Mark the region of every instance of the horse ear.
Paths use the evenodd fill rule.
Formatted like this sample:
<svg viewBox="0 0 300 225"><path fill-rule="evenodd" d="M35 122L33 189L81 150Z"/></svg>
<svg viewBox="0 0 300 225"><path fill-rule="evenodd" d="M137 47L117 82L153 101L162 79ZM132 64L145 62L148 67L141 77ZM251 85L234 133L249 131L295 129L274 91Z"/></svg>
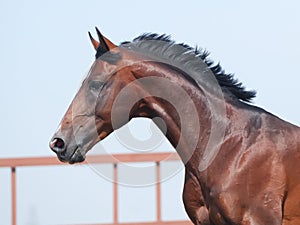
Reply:
<svg viewBox="0 0 300 225"><path fill-rule="evenodd" d="M118 47L114 44L110 41L110 40L103 36L97 27L95 27L99 41L99 42L95 40L92 36L90 32L88 32L90 39L96 51L100 46L102 47L102 51L105 52L106 52L116 47Z"/></svg>
<svg viewBox="0 0 300 225"><path fill-rule="evenodd" d="M95 50L97 50L99 46L99 42L95 40L92 36L90 32L88 32L89 36Z"/></svg>
<svg viewBox="0 0 300 225"><path fill-rule="evenodd" d="M97 27L95 27L98 37L99 40L102 48L105 50L103 51L108 51L116 47L117 47L117 46L113 44L110 40L103 36Z"/></svg>

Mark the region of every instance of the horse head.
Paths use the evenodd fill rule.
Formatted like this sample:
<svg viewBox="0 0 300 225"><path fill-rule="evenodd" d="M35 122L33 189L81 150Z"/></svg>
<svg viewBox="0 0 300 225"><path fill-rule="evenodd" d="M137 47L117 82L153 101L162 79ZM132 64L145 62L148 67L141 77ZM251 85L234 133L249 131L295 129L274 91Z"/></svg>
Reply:
<svg viewBox="0 0 300 225"><path fill-rule="evenodd" d="M118 91L130 79L130 75L120 79L120 72L122 76L122 70L117 71L117 63L120 53L114 44L100 33L96 27L99 41L96 41L89 32L89 36L96 51L96 59L75 97L71 103L50 143L50 147L57 155L60 161L72 163L84 161L86 153L99 141L104 138L113 131L111 119L111 112L114 100ZM126 103L118 105L118 110L122 111L126 107ZM119 118L119 123L124 123L121 118Z"/></svg>

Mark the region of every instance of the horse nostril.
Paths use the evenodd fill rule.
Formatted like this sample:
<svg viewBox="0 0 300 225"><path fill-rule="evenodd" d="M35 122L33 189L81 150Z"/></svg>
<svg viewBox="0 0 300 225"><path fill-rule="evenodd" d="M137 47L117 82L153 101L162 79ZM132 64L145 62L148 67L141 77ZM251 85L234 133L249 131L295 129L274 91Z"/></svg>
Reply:
<svg viewBox="0 0 300 225"><path fill-rule="evenodd" d="M64 151L65 147L65 143L63 139L59 138L54 138L50 143L50 147L53 151L57 153L57 152L61 152Z"/></svg>

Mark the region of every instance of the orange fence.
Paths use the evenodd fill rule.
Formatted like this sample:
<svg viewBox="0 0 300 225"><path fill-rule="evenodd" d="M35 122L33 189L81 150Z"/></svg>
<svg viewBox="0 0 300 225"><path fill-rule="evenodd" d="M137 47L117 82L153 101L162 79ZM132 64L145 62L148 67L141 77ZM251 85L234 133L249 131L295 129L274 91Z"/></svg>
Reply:
<svg viewBox="0 0 300 225"><path fill-rule="evenodd" d="M81 164L92 163L110 163L114 165L113 180L113 222L105 225L166 225L170 224L175 225L189 225L193 224L189 221L162 221L161 214L161 200L160 169L160 161L177 161L180 159L176 153L150 153L148 154L122 154L89 156L86 161ZM124 223L120 223L118 217L118 162L155 162L156 164L156 222L146 222ZM48 166L66 165L58 161L57 157L37 157L35 158L14 158L0 159L0 167L6 167L11 168L11 185L12 217L12 225L17 225L16 217L17 217L16 207L17 203L16 192L16 175L17 177L16 168L19 167ZM101 225L99 224L93 224L96 225Z"/></svg>

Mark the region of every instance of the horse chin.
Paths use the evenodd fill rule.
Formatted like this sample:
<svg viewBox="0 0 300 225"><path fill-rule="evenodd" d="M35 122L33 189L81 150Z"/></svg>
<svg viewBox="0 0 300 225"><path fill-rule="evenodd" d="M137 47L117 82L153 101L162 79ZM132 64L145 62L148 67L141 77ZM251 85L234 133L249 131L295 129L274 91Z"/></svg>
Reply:
<svg viewBox="0 0 300 225"><path fill-rule="evenodd" d="M69 154L65 153L66 154L57 154L59 160L62 162L71 164L83 162L84 161L86 157L84 152L81 148L77 147L76 147L74 151L73 149L73 153Z"/></svg>
<svg viewBox="0 0 300 225"><path fill-rule="evenodd" d="M69 161L68 160L69 164L79 163L84 161L86 157L85 154L86 153L82 153L85 151L83 151L79 148L77 148L74 152Z"/></svg>

